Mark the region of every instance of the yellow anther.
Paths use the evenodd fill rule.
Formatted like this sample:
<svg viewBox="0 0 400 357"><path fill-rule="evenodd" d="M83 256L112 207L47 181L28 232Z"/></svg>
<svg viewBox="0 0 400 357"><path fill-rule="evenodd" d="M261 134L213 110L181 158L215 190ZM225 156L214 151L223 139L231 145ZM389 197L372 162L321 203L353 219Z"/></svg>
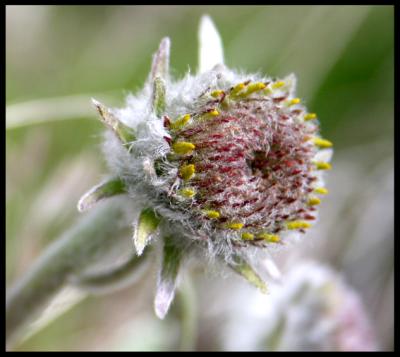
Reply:
<svg viewBox="0 0 400 357"><path fill-rule="evenodd" d="M314 192L320 194L325 195L329 193L329 192L326 188L322 187L318 187L314 189Z"/></svg>
<svg viewBox="0 0 400 357"><path fill-rule="evenodd" d="M190 120L191 116L190 114L187 114L183 116L175 121L171 123L170 127L172 128L170 129L179 129L186 125L189 120Z"/></svg>
<svg viewBox="0 0 400 357"><path fill-rule="evenodd" d="M321 201L318 197L312 197L308 199L307 203L309 206L313 206L318 205L322 202Z"/></svg>
<svg viewBox="0 0 400 357"><path fill-rule="evenodd" d="M216 117L221 113L216 109L215 108L203 113L199 116L200 121L201 120L208 120L212 118Z"/></svg>
<svg viewBox="0 0 400 357"><path fill-rule="evenodd" d="M312 138L313 143L317 146L323 148L328 148L333 146L333 143L331 141L317 137L313 137L315 138Z"/></svg>
<svg viewBox="0 0 400 357"><path fill-rule="evenodd" d="M290 222L287 222L287 229L292 230L301 229L310 228L311 226L312 225L308 222L304 221L294 221Z"/></svg>
<svg viewBox="0 0 400 357"><path fill-rule="evenodd" d="M195 165L191 164L187 164L189 165L185 165L180 168L180 174L181 176L184 180L188 180L193 177L193 176L195 172Z"/></svg>
<svg viewBox="0 0 400 357"><path fill-rule="evenodd" d="M177 142L172 145L172 148L175 153L181 155L189 154L190 153L195 149L195 145L189 142L185 142L184 141L180 142Z"/></svg>
<svg viewBox="0 0 400 357"><path fill-rule="evenodd" d="M321 161L317 161L319 162L315 162L315 165L318 170L330 170L332 167L330 163Z"/></svg>
<svg viewBox="0 0 400 357"><path fill-rule="evenodd" d="M282 87L286 84L285 83L284 81L276 81L278 82L274 82L271 86L273 89L277 89Z"/></svg>
<svg viewBox="0 0 400 357"><path fill-rule="evenodd" d="M184 188L180 190L179 193L183 196L187 198L192 198L196 193L196 191L192 189L188 188Z"/></svg>
<svg viewBox="0 0 400 357"><path fill-rule="evenodd" d="M257 236L257 238L262 239L268 242L275 243L281 242L280 241L280 237L276 235L263 232L264 233L259 233Z"/></svg>
<svg viewBox="0 0 400 357"><path fill-rule="evenodd" d="M211 96L215 98L217 98L223 95L224 93L224 91L222 90L213 90L215 91L211 92Z"/></svg>
<svg viewBox="0 0 400 357"><path fill-rule="evenodd" d="M245 240L253 240L254 238L254 234L247 232L245 232L241 234L242 239Z"/></svg>
<svg viewBox="0 0 400 357"><path fill-rule="evenodd" d="M233 87L234 88L230 91L230 95L233 96L237 95L238 93L246 87L246 84L244 83L240 83Z"/></svg>
<svg viewBox="0 0 400 357"><path fill-rule="evenodd" d="M205 210L203 211L206 216L211 219L216 219L220 217L220 213L218 211L212 210Z"/></svg>
<svg viewBox="0 0 400 357"><path fill-rule="evenodd" d="M237 222L232 222L227 224L227 228L235 230L240 230L244 225L243 223Z"/></svg>
<svg viewBox="0 0 400 357"><path fill-rule="evenodd" d="M307 121L312 120L317 118L317 117L316 113L309 113L304 116L304 120Z"/></svg>
<svg viewBox="0 0 400 357"><path fill-rule="evenodd" d="M298 98L294 98L292 99L288 102L288 104L289 106L299 104L301 100Z"/></svg>
<svg viewBox="0 0 400 357"><path fill-rule="evenodd" d="M207 114L212 116L214 117L219 115L220 114L218 110L214 109L213 110L207 113Z"/></svg>
<svg viewBox="0 0 400 357"><path fill-rule="evenodd" d="M261 90L265 88L266 88L266 84L261 82L259 82L254 85L252 86L254 86L256 90Z"/></svg>
<svg viewBox="0 0 400 357"><path fill-rule="evenodd" d="M266 88L266 86L264 83L260 82L256 82L256 83L249 84L245 91L239 95L241 96L239 97L245 97L250 95L255 92L262 90Z"/></svg>

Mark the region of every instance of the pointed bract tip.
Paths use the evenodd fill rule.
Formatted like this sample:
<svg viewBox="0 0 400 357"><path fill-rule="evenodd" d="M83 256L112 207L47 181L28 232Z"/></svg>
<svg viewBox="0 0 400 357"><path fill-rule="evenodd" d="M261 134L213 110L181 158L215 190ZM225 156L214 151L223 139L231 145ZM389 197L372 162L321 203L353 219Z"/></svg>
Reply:
<svg viewBox="0 0 400 357"><path fill-rule="evenodd" d="M172 237L168 236L164 237L163 258L159 275L154 303L155 314L161 319L163 319L168 311L171 304L174 298L182 257L182 250L174 244Z"/></svg>
<svg viewBox="0 0 400 357"><path fill-rule="evenodd" d="M201 19L199 29L199 73L202 73L206 71L210 70L219 64L224 64L223 48L222 41L218 31L212 20L208 15L204 15Z"/></svg>
<svg viewBox="0 0 400 357"><path fill-rule="evenodd" d="M97 107L101 105L101 103L99 101L92 97L91 100L93 104L93 105Z"/></svg>
<svg viewBox="0 0 400 357"><path fill-rule="evenodd" d="M103 119L103 120L107 121L105 117L106 114L107 116L108 108L106 106L94 98L91 98L92 103L95 107L95 108Z"/></svg>
<svg viewBox="0 0 400 357"><path fill-rule="evenodd" d="M89 209L89 205L87 205L85 201L86 201L85 198L87 197L81 197L81 198L78 203L77 206L78 213L79 212L81 213Z"/></svg>
<svg viewBox="0 0 400 357"><path fill-rule="evenodd" d="M251 284L258 288L263 293L267 293L267 285L250 264L250 263L243 259L243 258L236 256L235 258L237 262L235 263L237 264L229 264L230 267L249 282Z"/></svg>
<svg viewBox="0 0 400 357"><path fill-rule="evenodd" d="M153 234L155 233L160 222L160 219L151 208L145 208L140 214L137 222L134 228L133 242L138 256L140 256L145 248L148 244Z"/></svg>
<svg viewBox="0 0 400 357"><path fill-rule="evenodd" d="M126 191L124 183L118 178L112 178L93 187L81 197L77 205L78 212L83 212L89 209L98 202L104 199L117 195L125 193Z"/></svg>
<svg viewBox="0 0 400 357"><path fill-rule="evenodd" d="M166 284L158 287L158 290L155 298L154 305L154 309L157 317L161 319L164 319L167 313L174 298L175 294L175 286L172 284Z"/></svg>
<svg viewBox="0 0 400 357"><path fill-rule="evenodd" d="M110 109L92 97L92 102L96 108L101 118L102 122L110 128L115 133L122 143L127 144L135 140L136 140L134 129L128 126L122 122L114 115ZM130 151L130 148L127 150Z"/></svg>
<svg viewBox="0 0 400 357"><path fill-rule="evenodd" d="M282 80L286 84L289 95L294 96L295 92L296 92L297 82L297 78L295 74L293 73L292 73L288 75Z"/></svg>
<svg viewBox="0 0 400 357"><path fill-rule="evenodd" d="M171 42L169 37L164 37L161 41L160 43L159 50L167 51L169 52Z"/></svg>
<svg viewBox="0 0 400 357"><path fill-rule="evenodd" d="M142 245L134 243L135 244L135 248L136 250L137 256L141 256L144 250L145 246L146 245Z"/></svg>
<svg viewBox="0 0 400 357"><path fill-rule="evenodd" d="M209 28L214 30L216 33L217 31L216 27L212 19L208 14L203 14L200 20L200 31L201 31L205 28Z"/></svg>
<svg viewBox="0 0 400 357"><path fill-rule="evenodd" d="M167 36L161 40L158 51L153 55L153 59L151 71L151 79L155 80L155 77L159 77L165 80L169 77L169 69L170 47L170 40Z"/></svg>

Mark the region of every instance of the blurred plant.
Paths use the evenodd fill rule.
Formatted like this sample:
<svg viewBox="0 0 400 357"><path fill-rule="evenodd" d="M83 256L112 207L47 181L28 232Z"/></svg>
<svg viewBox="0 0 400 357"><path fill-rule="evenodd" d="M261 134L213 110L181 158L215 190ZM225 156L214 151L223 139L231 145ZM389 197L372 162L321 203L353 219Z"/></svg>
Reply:
<svg viewBox="0 0 400 357"><path fill-rule="evenodd" d="M341 275L326 267L316 262L302 262L298 261L296 267L289 270L285 275L281 284L275 286L268 297L258 294L246 294L247 303L245 309L240 310L239 314L229 314L227 325L223 333L224 348L230 350L302 351L376 351L378 347L373 329L359 296L343 279ZM233 339L229 336L242 336L237 339Z"/></svg>
<svg viewBox="0 0 400 357"><path fill-rule="evenodd" d="M199 74L189 75L175 83L169 77L169 38L164 39L154 57L150 76L143 90L137 96L128 96L126 109L110 110L97 101L93 101L104 123L111 129L106 136L104 152L113 176L93 188L80 199L77 209L84 211L103 199L126 193L132 200L115 199L96 210L51 247L37 262L26 276L11 290L7 300L7 335L12 341L29 321L38 316L47 303L66 284L91 292L106 291L131 283L148 254L141 255L154 237L160 237L163 247L155 303L156 314L161 318L165 316L174 297L179 272L186 256L221 260L262 291L266 291L265 283L254 268L262 248L281 245L294 240L317 219L315 206L321 202L319 196L327 193L321 172L330 168L331 142L319 137L316 113L309 113L295 94L296 79L293 74L281 80L263 77L257 74L242 74L224 67L221 39L209 17L203 17L200 28ZM127 253L126 239L117 233L123 232L131 216L135 217L133 240L137 252Z"/></svg>

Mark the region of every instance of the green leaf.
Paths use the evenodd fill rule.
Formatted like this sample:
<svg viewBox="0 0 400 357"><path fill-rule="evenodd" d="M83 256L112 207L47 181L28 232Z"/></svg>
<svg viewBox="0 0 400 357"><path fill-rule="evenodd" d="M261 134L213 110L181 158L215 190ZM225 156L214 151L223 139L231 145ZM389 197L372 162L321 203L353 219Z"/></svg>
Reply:
<svg viewBox="0 0 400 357"><path fill-rule="evenodd" d="M172 237L165 237L164 241L163 258L161 270L159 276L155 299L155 313L161 320L165 317L174 298L177 283L177 279L182 259L182 250L173 243Z"/></svg>
<svg viewBox="0 0 400 357"><path fill-rule="evenodd" d="M251 284L255 286L260 289L263 293L267 293L267 288L266 284L261 278L255 271L251 265L242 257L237 256L234 258L235 262L229 265L232 269L243 277Z"/></svg>
<svg viewBox="0 0 400 357"><path fill-rule="evenodd" d="M99 201L109 197L121 194L126 193L126 189L124 183L118 178L114 178L99 184L95 186L82 196L78 203L77 207L80 212L86 211Z"/></svg>
<svg viewBox="0 0 400 357"><path fill-rule="evenodd" d="M141 255L144 249L149 242L151 238L152 234L154 234L160 222L160 218L156 216L156 215L152 208L146 208L141 212L137 223L135 227L134 234L133 238L135 247L138 255Z"/></svg>

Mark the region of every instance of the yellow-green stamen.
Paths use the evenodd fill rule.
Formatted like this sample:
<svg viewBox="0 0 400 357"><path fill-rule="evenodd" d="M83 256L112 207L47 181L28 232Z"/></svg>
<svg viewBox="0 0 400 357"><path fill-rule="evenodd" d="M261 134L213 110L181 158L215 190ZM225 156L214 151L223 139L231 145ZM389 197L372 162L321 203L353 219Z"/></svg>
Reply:
<svg viewBox="0 0 400 357"><path fill-rule="evenodd" d="M193 177L193 176L195 172L195 165L191 164L187 164L189 165L185 165L180 168L180 174L183 179L184 180L186 181Z"/></svg>
<svg viewBox="0 0 400 357"><path fill-rule="evenodd" d="M220 213L218 211L212 210L204 210L203 212L208 218L212 219L216 219L220 217Z"/></svg>
<svg viewBox="0 0 400 357"><path fill-rule="evenodd" d="M243 232L241 236L243 240L253 240L254 238L254 234L247 232Z"/></svg>
<svg viewBox="0 0 400 357"><path fill-rule="evenodd" d="M172 145L172 148L175 153L181 155L189 154L190 153L195 149L195 145L189 142L181 141L182 142L177 142Z"/></svg>
<svg viewBox="0 0 400 357"><path fill-rule="evenodd" d="M292 222L287 222L286 227L287 225L287 229L292 230L301 229L310 228L311 226L312 225L308 222L302 221L290 221Z"/></svg>

